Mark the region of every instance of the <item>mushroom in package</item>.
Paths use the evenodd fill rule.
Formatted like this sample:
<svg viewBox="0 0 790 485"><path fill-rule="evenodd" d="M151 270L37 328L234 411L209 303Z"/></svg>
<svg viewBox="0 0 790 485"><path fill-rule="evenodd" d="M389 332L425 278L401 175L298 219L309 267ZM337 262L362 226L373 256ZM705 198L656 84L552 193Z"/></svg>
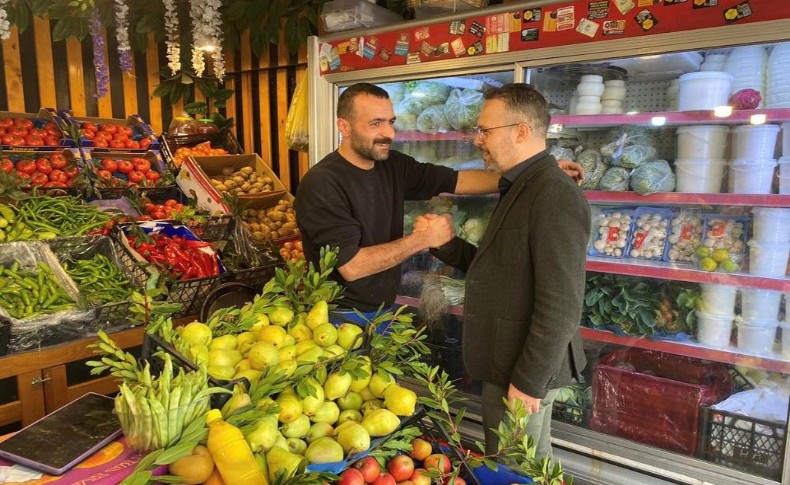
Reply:
<svg viewBox="0 0 790 485"><path fill-rule="evenodd" d="M629 256L633 258L653 260L659 260L663 257L667 241L669 230L669 224L674 216L674 212L668 209L648 208L637 208L635 215L635 222L632 230L628 252Z"/></svg>
<svg viewBox="0 0 790 485"><path fill-rule="evenodd" d="M700 268L706 271L713 271L734 272L739 270L746 248L745 241L750 218L746 216L711 214L704 217L704 230L702 244L695 252Z"/></svg>
<svg viewBox="0 0 790 485"><path fill-rule="evenodd" d="M629 234L634 214L633 210L612 210L603 212L596 217L597 228L589 255L596 256L622 257L626 252L626 248Z"/></svg>
<svg viewBox="0 0 790 485"><path fill-rule="evenodd" d="M687 210L682 210L679 215L672 220L669 241L669 247L666 260L670 262L688 262L694 260L694 252L701 245L702 231L702 217L699 211Z"/></svg>

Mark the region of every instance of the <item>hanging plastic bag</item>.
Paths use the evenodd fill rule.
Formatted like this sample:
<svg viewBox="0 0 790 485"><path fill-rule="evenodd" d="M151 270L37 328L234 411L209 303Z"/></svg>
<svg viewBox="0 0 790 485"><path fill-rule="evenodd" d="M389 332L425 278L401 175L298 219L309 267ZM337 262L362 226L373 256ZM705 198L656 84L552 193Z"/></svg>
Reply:
<svg viewBox="0 0 790 485"><path fill-rule="evenodd" d="M285 138L289 148L296 151L307 151L309 143L308 120L308 91L307 76L306 73L297 84L288 113L287 121L285 131Z"/></svg>

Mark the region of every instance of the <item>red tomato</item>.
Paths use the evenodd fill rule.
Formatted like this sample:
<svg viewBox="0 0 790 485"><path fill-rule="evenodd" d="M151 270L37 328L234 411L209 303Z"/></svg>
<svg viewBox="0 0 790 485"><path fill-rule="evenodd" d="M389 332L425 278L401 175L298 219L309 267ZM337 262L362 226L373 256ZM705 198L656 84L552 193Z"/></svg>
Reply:
<svg viewBox="0 0 790 485"><path fill-rule="evenodd" d="M7 132L6 128L2 127L0 127L0 135L5 135Z"/></svg>
<svg viewBox="0 0 790 485"><path fill-rule="evenodd" d="M53 169L62 169L66 167L68 163L65 157L61 154L53 154L50 158L50 163Z"/></svg>
<svg viewBox="0 0 790 485"><path fill-rule="evenodd" d="M38 135L32 134L28 134L25 138L25 144L29 146L44 146L44 141L42 137Z"/></svg>
<svg viewBox="0 0 790 485"><path fill-rule="evenodd" d="M129 140L129 136L122 132L123 131L118 131L120 132L115 133L112 138L115 140L121 140L125 142L125 141Z"/></svg>
<svg viewBox="0 0 790 485"><path fill-rule="evenodd" d="M160 178L160 174L159 173L152 170L144 174L146 179L151 182L155 184Z"/></svg>
<svg viewBox="0 0 790 485"><path fill-rule="evenodd" d="M22 136L10 133L12 134L7 134L2 136L1 140L4 145L15 146L19 146L24 144L26 142Z"/></svg>
<svg viewBox="0 0 790 485"><path fill-rule="evenodd" d="M142 138L139 142L139 148L143 149L147 149L151 143L151 139L146 137L147 138Z"/></svg>
<svg viewBox="0 0 790 485"><path fill-rule="evenodd" d="M70 178L74 178L79 174L79 170L76 166L72 165L65 167L63 170L66 175Z"/></svg>
<svg viewBox="0 0 790 485"><path fill-rule="evenodd" d="M48 174L52 172L52 168L48 159L42 157L36 160L36 169L38 173Z"/></svg>
<svg viewBox="0 0 790 485"><path fill-rule="evenodd" d="M31 183L34 185L42 185L48 182L49 180L48 176L45 173L37 172L31 175Z"/></svg>
<svg viewBox="0 0 790 485"><path fill-rule="evenodd" d="M118 163L114 160L109 158L105 158L100 162L103 169L111 173L117 172L118 168Z"/></svg>
<svg viewBox="0 0 790 485"><path fill-rule="evenodd" d="M113 179L112 175L109 171L105 170L98 170L97 173L100 179L106 180L108 181Z"/></svg>
<svg viewBox="0 0 790 485"><path fill-rule="evenodd" d="M101 126L101 131L108 133L113 134L117 133L120 127L117 125L106 124Z"/></svg>
<svg viewBox="0 0 790 485"><path fill-rule="evenodd" d="M133 140L129 140L127 143L130 149L140 149L140 142Z"/></svg>
<svg viewBox="0 0 790 485"><path fill-rule="evenodd" d="M93 140L95 137L96 133L92 131L83 129L81 132L81 136L86 139Z"/></svg>
<svg viewBox="0 0 790 485"><path fill-rule="evenodd" d="M151 165L149 161L143 158L134 158L133 163L136 171L143 172L141 173L146 173L150 171Z"/></svg>
<svg viewBox="0 0 790 485"><path fill-rule="evenodd" d="M125 127L121 127L120 130L121 131L129 137L131 137L132 136L134 132L133 128L128 126L123 126Z"/></svg>
<svg viewBox="0 0 790 485"><path fill-rule="evenodd" d="M0 126L1 126L6 129L10 128L14 126L14 123L12 119L8 118L0 118Z"/></svg>
<svg viewBox="0 0 790 485"><path fill-rule="evenodd" d="M31 159L21 159L16 163L16 168L17 172L24 173L30 175L36 172L36 162Z"/></svg>
<svg viewBox="0 0 790 485"><path fill-rule="evenodd" d="M29 129L33 127L33 123L32 120L25 118L15 118L13 122L15 126L19 126L25 128L25 129Z"/></svg>
<svg viewBox="0 0 790 485"><path fill-rule="evenodd" d="M108 144L110 148L123 149L127 148L126 147L126 143L122 140L111 140Z"/></svg>
<svg viewBox="0 0 790 485"><path fill-rule="evenodd" d="M120 160L118 163L118 171L125 174L128 174L134 170L134 165L131 161L127 160Z"/></svg>
<svg viewBox="0 0 790 485"><path fill-rule="evenodd" d="M174 199L169 199L165 201L163 205L169 207L171 207L176 205L179 203Z"/></svg>
<svg viewBox="0 0 790 485"><path fill-rule="evenodd" d="M140 172L135 170L128 173L128 178L130 182L138 184L145 180L145 176L144 174Z"/></svg>
<svg viewBox="0 0 790 485"><path fill-rule="evenodd" d="M7 173L11 173L14 169L14 164L12 160L8 158L3 158L0 162L0 169Z"/></svg>
<svg viewBox="0 0 790 485"><path fill-rule="evenodd" d="M55 135L60 135L60 131L56 123L51 121L45 124L44 129L48 134Z"/></svg>
<svg viewBox="0 0 790 485"><path fill-rule="evenodd" d="M91 122L82 122L81 125L81 129L83 130L87 130L95 132L98 131L97 125Z"/></svg>
<svg viewBox="0 0 790 485"><path fill-rule="evenodd" d="M26 180L30 180L31 178L31 174L27 173L19 172L18 171L17 176L20 179Z"/></svg>
<svg viewBox="0 0 790 485"><path fill-rule="evenodd" d="M58 146L59 144L59 137L57 137L52 135L48 135L43 138L45 146Z"/></svg>
<svg viewBox="0 0 790 485"><path fill-rule="evenodd" d="M22 136L26 136L29 134L29 130L23 127L19 126L13 126L9 131L10 133Z"/></svg>
<svg viewBox="0 0 790 485"><path fill-rule="evenodd" d="M159 219L167 219L168 217L166 213L160 211L156 211L150 214L151 218L156 220Z"/></svg>
<svg viewBox="0 0 790 485"><path fill-rule="evenodd" d="M104 140L95 139L93 142L93 146L96 148L108 148L108 142Z"/></svg>
<svg viewBox="0 0 790 485"><path fill-rule="evenodd" d="M68 182L69 177L62 170L58 169L53 169L49 175L49 180L53 182L60 182L64 183Z"/></svg>

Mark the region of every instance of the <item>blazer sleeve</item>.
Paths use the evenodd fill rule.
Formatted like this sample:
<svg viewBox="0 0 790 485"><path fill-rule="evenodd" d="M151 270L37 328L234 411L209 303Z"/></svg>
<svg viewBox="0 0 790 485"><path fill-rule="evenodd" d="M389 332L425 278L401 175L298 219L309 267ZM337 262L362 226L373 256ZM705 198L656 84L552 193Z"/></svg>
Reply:
<svg viewBox="0 0 790 485"><path fill-rule="evenodd" d="M439 260L460 270L466 272L476 253L477 247L459 237L456 237L439 248L434 248L430 249L431 254L438 258Z"/></svg>

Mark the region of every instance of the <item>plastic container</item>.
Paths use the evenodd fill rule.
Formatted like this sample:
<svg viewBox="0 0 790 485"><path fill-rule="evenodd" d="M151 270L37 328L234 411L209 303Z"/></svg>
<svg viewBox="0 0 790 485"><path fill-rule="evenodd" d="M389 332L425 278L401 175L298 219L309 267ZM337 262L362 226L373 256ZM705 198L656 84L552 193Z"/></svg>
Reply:
<svg viewBox="0 0 790 485"><path fill-rule="evenodd" d="M679 111L702 110L712 110L718 106L727 105L732 86L733 78L727 73L716 71L708 71L684 74L679 78L678 107Z"/></svg>
<svg viewBox="0 0 790 485"><path fill-rule="evenodd" d="M603 110L602 104L600 102L594 103L583 103L580 101L575 104L575 114L582 115L586 115L601 114Z"/></svg>
<svg viewBox="0 0 790 485"><path fill-rule="evenodd" d="M259 466L242 432L234 426L224 421L220 410L212 409L207 413L206 418L209 427L207 445L216 466L220 473L225 485L268 485L268 481Z"/></svg>
<svg viewBox="0 0 790 485"><path fill-rule="evenodd" d="M677 213L673 210L662 208L641 207L636 210L626 253L630 257L635 259L656 260L661 260L665 252L670 230L670 223Z"/></svg>
<svg viewBox="0 0 790 485"><path fill-rule="evenodd" d="M725 67L726 59L727 61L728 54L706 54L704 61L700 67L700 71L723 71Z"/></svg>
<svg viewBox="0 0 790 485"><path fill-rule="evenodd" d="M739 349L762 355L772 353L776 337L776 331L778 324L775 320L772 325L766 326L757 326L740 323L737 326L737 345Z"/></svg>
<svg viewBox="0 0 790 485"><path fill-rule="evenodd" d="M760 242L764 241L769 242L790 242L790 208L774 208L756 207L752 209L753 219L753 237L756 241Z"/></svg>
<svg viewBox="0 0 790 485"><path fill-rule="evenodd" d="M741 288L741 311L743 319L751 325L760 326L760 322L774 322L778 317L779 309L783 292L752 288Z"/></svg>
<svg viewBox="0 0 790 485"><path fill-rule="evenodd" d="M693 193L720 193L725 172L726 160L684 159L676 159L675 164L676 186L675 190L678 192Z"/></svg>
<svg viewBox="0 0 790 485"><path fill-rule="evenodd" d="M727 138L730 130L727 126L704 125L697 125L693 126L683 126L678 128L676 133L678 141L677 159L698 159L719 160L724 159L727 146Z"/></svg>
<svg viewBox="0 0 790 485"><path fill-rule="evenodd" d="M733 131L733 149L731 155L733 159L774 159L777 140L780 128L779 125L767 124L761 125L745 125L736 127Z"/></svg>
<svg viewBox="0 0 790 485"><path fill-rule="evenodd" d="M790 175L786 176L779 175L779 195L790 195Z"/></svg>
<svg viewBox="0 0 790 485"><path fill-rule="evenodd" d="M781 348L782 354L790 355L790 323L780 322L779 326L781 329Z"/></svg>
<svg viewBox="0 0 790 485"><path fill-rule="evenodd" d="M701 284L701 295L700 310L709 316L730 317L734 316L736 297L737 297L738 287L713 284Z"/></svg>
<svg viewBox="0 0 790 485"><path fill-rule="evenodd" d="M666 90L667 106L667 111L678 111L678 103L679 83L679 79L672 79L670 83Z"/></svg>
<svg viewBox="0 0 790 485"><path fill-rule="evenodd" d="M387 9L364 0L332 0L323 4L320 15L327 32L335 32L360 28L382 26L403 21L401 16Z"/></svg>
<svg viewBox="0 0 790 485"><path fill-rule="evenodd" d="M730 169L731 192L738 194L770 194L771 192L776 164L775 160L759 160L755 163L750 160L738 159L731 162Z"/></svg>
<svg viewBox="0 0 790 485"><path fill-rule="evenodd" d="M782 158L785 158L787 162L790 162L790 122L786 122L781 125L782 154Z"/></svg>
<svg viewBox="0 0 790 485"><path fill-rule="evenodd" d="M729 346L731 337L734 315L711 315L698 310L696 313L698 330L697 339L700 343L714 347L725 348Z"/></svg>
<svg viewBox="0 0 790 485"><path fill-rule="evenodd" d="M663 259L668 262L689 262L695 259L695 250L701 244L703 220L700 209L686 208L681 210L679 214L671 221L671 229L666 253Z"/></svg>
<svg viewBox="0 0 790 485"><path fill-rule="evenodd" d="M612 100L621 101L625 99L626 93L625 80L611 80L603 82L605 88L603 93L601 96L602 101Z"/></svg>
<svg viewBox="0 0 790 485"><path fill-rule="evenodd" d="M753 240L749 242L750 250L749 254L750 258L749 270L750 274L769 277L774 277L781 278L785 277L788 258L790 251L790 243L778 243L758 242Z"/></svg>
<svg viewBox="0 0 790 485"><path fill-rule="evenodd" d="M614 209L602 211L593 218L593 225L594 229L591 245L588 252L592 256L615 257L623 257L627 255L626 251L632 226L632 222L635 214L635 210L622 210Z"/></svg>

